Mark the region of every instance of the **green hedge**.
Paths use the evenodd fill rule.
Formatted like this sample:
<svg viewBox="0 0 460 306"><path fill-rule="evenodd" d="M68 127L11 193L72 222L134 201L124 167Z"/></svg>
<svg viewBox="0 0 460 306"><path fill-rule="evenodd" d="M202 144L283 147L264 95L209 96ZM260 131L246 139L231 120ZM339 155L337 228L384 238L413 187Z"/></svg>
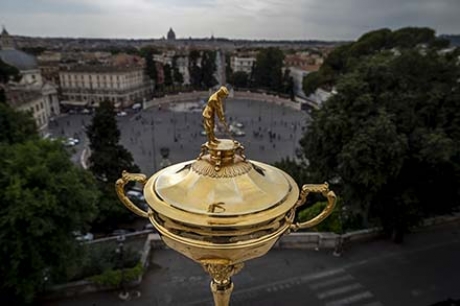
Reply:
<svg viewBox="0 0 460 306"><path fill-rule="evenodd" d="M112 286L117 286L121 285L122 281L122 276L125 283L130 282L135 280L142 275L143 271L143 267L140 261L138 264L133 267L122 270L118 270L108 269L103 272L104 273L89 278L89 280L99 285Z"/></svg>
<svg viewBox="0 0 460 306"><path fill-rule="evenodd" d="M365 228L364 225L362 215L360 212L354 211L347 206L346 209L341 209L345 206L341 197L337 197L337 203L333 211L325 220L315 227L311 228L312 231L325 232L333 232L337 234L343 234L350 230L356 230ZM304 222L310 220L322 212L326 206L328 202L316 202L316 203L300 211L297 215L297 222Z"/></svg>
<svg viewBox="0 0 460 306"><path fill-rule="evenodd" d="M311 230L321 232L333 232L339 234L343 233L342 226L342 222L340 219L340 207L339 203L338 203L331 214L325 220L315 227L311 228ZM304 222L310 220L321 213L327 205L327 202L318 202L305 209L301 210L298 214L297 218L298 222Z"/></svg>
<svg viewBox="0 0 460 306"><path fill-rule="evenodd" d="M69 275L66 281L72 281L84 279L97 275L101 275L104 271L113 270L119 270L122 266L120 259L120 255L116 251L118 244L117 242L109 242L105 243L89 244L82 245L82 255L76 264L71 271L67 271ZM135 267L139 261L141 256L139 250L132 246L125 244L123 258L123 267L127 269Z"/></svg>

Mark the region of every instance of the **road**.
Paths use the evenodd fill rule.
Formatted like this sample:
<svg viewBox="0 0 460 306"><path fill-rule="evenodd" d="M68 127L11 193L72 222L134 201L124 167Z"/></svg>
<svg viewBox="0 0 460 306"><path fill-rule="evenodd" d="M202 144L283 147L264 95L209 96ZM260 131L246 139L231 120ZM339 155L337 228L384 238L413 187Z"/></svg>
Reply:
<svg viewBox="0 0 460 306"><path fill-rule="evenodd" d="M270 306L286 305L299 306L309 305L328 306L353 305L426 306L449 298L460 299L460 225L454 224L408 235L403 245L398 245L382 240L354 246L346 251L342 257L333 257L330 250L311 251L303 250L272 250L266 256L248 262L240 274L233 277L235 287L232 297L232 305ZM125 305L139 306L143 305L213 305L209 288L209 279L200 266L170 250L156 250L153 255L151 267L139 289L142 297L126 302L119 301L115 292L91 294L72 299L64 300L48 304L48 306L69 306L92 305L96 306Z"/></svg>
<svg viewBox="0 0 460 306"><path fill-rule="evenodd" d="M87 138L84 129L86 125L90 124L92 117L88 115L72 114L69 115L65 114L61 116L54 119L49 125L49 131L53 138L63 137L66 138L72 137L73 138L77 138L81 141L78 145L69 148L71 155L71 160L76 164L80 164L80 157L87 143Z"/></svg>

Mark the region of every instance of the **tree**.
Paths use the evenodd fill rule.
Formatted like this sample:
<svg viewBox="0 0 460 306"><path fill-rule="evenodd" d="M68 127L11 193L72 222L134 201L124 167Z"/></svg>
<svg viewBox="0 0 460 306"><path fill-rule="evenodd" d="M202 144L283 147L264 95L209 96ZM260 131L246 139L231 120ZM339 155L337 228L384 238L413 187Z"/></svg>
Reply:
<svg viewBox="0 0 460 306"><path fill-rule="evenodd" d="M273 91L282 92L282 71L284 56L283 52L277 48L270 47L270 48L260 50L257 56L253 72L254 74L254 86L267 89Z"/></svg>
<svg viewBox="0 0 460 306"><path fill-rule="evenodd" d="M164 85L168 87L173 85L173 78L171 66L169 64L165 64L164 66L163 64L164 78Z"/></svg>
<svg viewBox="0 0 460 306"><path fill-rule="evenodd" d="M145 67L145 71L147 75L156 85L158 80L157 79L158 77L157 72L156 65L153 59L154 50L150 48L147 48L142 50L141 54L142 54L145 60L146 65Z"/></svg>
<svg viewBox="0 0 460 306"><path fill-rule="evenodd" d="M304 92L308 95L312 93L319 87L329 90L335 85L341 75L354 69L361 61L365 57L382 51L411 49L421 45L426 45L436 49L444 48L446 45L446 40L442 38L436 38L435 33L432 29L426 28L420 28L408 27L393 31L386 29L381 29L369 32L361 36L356 42L342 45L336 48L326 59L318 72L307 75L304 79L303 86Z"/></svg>
<svg viewBox="0 0 460 306"><path fill-rule="evenodd" d="M88 229L88 224L95 215L98 195L93 178L89 173L74 166L70 160L70 156L59 142L53 142L45 140L31 140L23 143L7 144L0 144L0 183L2 187L0 191L0 241L0 259L3 263L0 267L1 280L0 287L1 300L3 305L23 304L32 302L37 292L42 290L47 278L53 281L59 281L69 267L73 266L79 252L79 247L72 233L74 231Z"/></svg>
<svg viewBox="0 0 460 306"><path fill-rule="evenodd" d="M33 139L38 139L37 129L34 121L31 115L27 113L14 111L6 102L0 100L0 143L11 144Z"/></svg>
<svg viewBox="0 0 460 306"><path fill-rule="evenodd" d="M294 89L294 82L293 78L290 74L290 69L285 69L283 76L282 83L282 92L289 95L290 99L293 100L294 100L295 96Z"/></svg>
<svg viewBox="0 0 460 306"><path fill-rule="evenodd" d="M214 75L214 72L215 74L217 68L216 63L216 52L214 51L208 50L204 50L202 56L201 62L202 80L202 84L206 89L214 86L218 83Z"/></svg>
<svg viewBox="0 0 460 306"><path fill-rule="evenodd" d="M304 160L298 161L288 158L284 158L279 161L274 163L274 166L281 169L290 175L297 183L300 189L302 185L312 181L312 179L307 171L306 172L307 166Z"/></svg>
<svg viewBox="0 0 460 306"><path fill-rule="evenodd" d="M205 89L210 88L216 85L217 81L214 76L216 69L216 52L214 51L206 50L201 52L197 50L192 50L189 54L189 65L190 83L194 89Z"/></svg>
<svg viewBox="0 0 460 306"><path fill-rule="evenodd" d="M201 89L202 87L202 71L200 66L198 66L198 61L200 58L200 52L197 50L191 50L189 54L189 65L188 69L189 69L190 80L191 86L195 89Z"/></svg>
<svg viewBox="0 0 460 306"><path fill-rule="evenodd" d="M376 51L371 55L360 57L359 63L340 69L336 85L337 93L324 103L321 109L313 112L311 123L301 141L305 158L310 162L307 171L317 180L327 180L335 183L346 203L361 211L367 221L377 220L396 241L401 241L405 230L418 223L421 217L450 211L460 204L460 148L453 144L460 143L460 115L457 111L460 107L459 82L460 70L455 58L438 54L436 49L429 49L422 53L415 47L411 49L402 49L399 53ZM411 39L412 45L426 38L427 34ZM354 49L354 43L346 48Z"/></svg>
<svg viewBox="0 0 460 306"><path fill-rule="evenodd" d="M98 204L99 214L94 225L100 228L110 229L113 225L113 219L118 221L131 217L126 209L120 205L115 193L114 184L124 170L131 172L140 172L138 166L134 164L133 158L130 152L119 143L120 136L120 132L117 126L113 104L106 100L97 108L91 124L88 128L86 132L90 142L91 155L89 159L90 170L97 179L99 188L102 192L102 196Z"/></svg>
<svg viewBox="0 0 460 306"><path fill-rule="evenodd" d="M180 72L177 65L178 57L176 54L173 58L172 63L173 77L174 83L179 84L177 85L182 85L184 81L183 76Z"/></svg>
<svg viewBox="0 0 460 306"><path fill-rule="evenodd" d="M238 71L234 73L233 73L231 78L232 80L232 84L237 88L247 88L248 86L248 75L246 72L242 71Z"/></svg>
<svg viewBox="0 0 460 306"><path fill-rule="evenodd" d="M233 84L233 70L231 66L231 55L228 53L226 53L225 56L225 71L226 79L228 83Z"/></svg>

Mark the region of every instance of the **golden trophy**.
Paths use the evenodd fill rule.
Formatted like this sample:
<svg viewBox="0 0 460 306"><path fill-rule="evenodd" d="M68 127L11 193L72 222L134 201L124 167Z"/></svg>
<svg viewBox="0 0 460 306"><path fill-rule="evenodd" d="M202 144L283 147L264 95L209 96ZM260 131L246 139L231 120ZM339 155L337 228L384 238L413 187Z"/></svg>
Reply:
<svg viewBox="0 0 460 306"><path fill-rule="evenodd" d="M300 193L296 183L290 176L278 168L259 162L247 159L244 154L244 147L238 142L232 139L218 139L208 131L214 130L214 118L209 118L216 114L229 134L222 108L223 99L229 94L225 87L221 87L209 100L204 113L204 124L209 140L201 146L201 152L196 160L188 161L173 165L159 171L147 179L146 175L123 172L121 177L116 183L116 191L121 202L134 213L142 217L148 218L157 230L166 245L202 265L212 278L210 286L216 306L228 306L233 288L231 276L239 272L242 268L245 261L265 255L282 235L301 229L313 227L323 221L333 211L336 201L335 193L329 190L327 183L316 185L303 185ZM311 192L320 193L328 199L328 204L320 214L307 222L294 223L295 210L306 202L307 195ZM149 207L147 211L142 210L132 203L125 194L124 187L130 181L136 181L144 185L144 195Z"/></svg>

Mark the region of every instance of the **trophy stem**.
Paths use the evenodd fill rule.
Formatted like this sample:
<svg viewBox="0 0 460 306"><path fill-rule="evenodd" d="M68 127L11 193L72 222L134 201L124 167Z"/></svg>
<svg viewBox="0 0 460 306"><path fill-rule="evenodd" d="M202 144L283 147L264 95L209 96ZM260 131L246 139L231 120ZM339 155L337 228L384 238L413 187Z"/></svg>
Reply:
<svg viewBox="0 0 460 306"><path fill-rule="evenodd" d="M213 296L215 306L228 306L230 301L231 294L233 290L233 284L231 280L232 279L228 279L228 283L224 285L221 285L217 283L213 280L211 281L210 286Z"/></svg>
<svg viewBox="0 0 460 306"><path fill-rule="evenodd" d="M234 287L230 277L238 273L242 269L244 265L243 263L233 264L228 260L222 259L212 259L210 260L202 260L201 263L205 271L209 273L212 278L210 285L211 290L213 295L215 306L228 306L230 301L230 297Z"/></svg>

